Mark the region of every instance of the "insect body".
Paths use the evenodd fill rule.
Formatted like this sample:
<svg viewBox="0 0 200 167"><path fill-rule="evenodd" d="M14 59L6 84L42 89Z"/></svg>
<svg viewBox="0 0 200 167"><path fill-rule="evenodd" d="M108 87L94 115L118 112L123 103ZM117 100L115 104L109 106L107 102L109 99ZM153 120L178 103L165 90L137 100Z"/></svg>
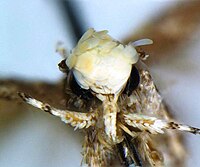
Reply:
<svg viewBox="0 0 200 167"><path fill-rule="evenodd" d="M196 128L174 122L170 118L162 102L162 100L154 84L149 71L143 68L142 61L139 54L134 47L152 43L152 41L147 39L138 41L128 45L124 45L110 37L106 31L97 32L93 29L89 29L82 37L70 55L66 59L66 66L70 72L68 74L68 79L71 89L75 94L80 95L84 99L94 101L91 105L89 109L85 109L85 112L77 112L69 110L61 110L53 107L47 104L37 100L23 93L19 93L20 97L28 103L36 107L61 118L61 120L77 129L85 129L85 140L83 144L83 164L90 166L108 166L113 157L118 155L126 167L131 165L142 166L142 161L152 166L162 166L167 164L173 164L173 159L169 158L170 153L165 151L163 156L162 154L163 148L159 146L157 148L154 139L154 135L166 133L171 139L168 144L173 141L179 144L176 137L166 130L173 129L190 132L195 134L199 134L200 130Z"/></svg>

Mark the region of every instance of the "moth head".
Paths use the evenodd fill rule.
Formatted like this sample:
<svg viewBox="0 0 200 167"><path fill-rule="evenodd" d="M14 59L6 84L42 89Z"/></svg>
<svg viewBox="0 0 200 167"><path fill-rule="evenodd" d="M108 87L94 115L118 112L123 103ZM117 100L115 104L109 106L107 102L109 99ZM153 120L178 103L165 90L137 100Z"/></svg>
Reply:
<svg viewBox="0 0 200 167"><path fill-rule="evenodd" d="M105 100L107 95L113 95L114 97L118 97L125 87L128 80L130 76L133 65L137 63L139 59L139 55L136 50L132 44L124 45L118 41L114 40L109 34L108 36L108 31L100 31L98 32L91 28L90 28L81 38L76 46L66 60L66 65L72 72L76 81L81 88L87 90L91 90L95 96L101 100Z"/></svg>

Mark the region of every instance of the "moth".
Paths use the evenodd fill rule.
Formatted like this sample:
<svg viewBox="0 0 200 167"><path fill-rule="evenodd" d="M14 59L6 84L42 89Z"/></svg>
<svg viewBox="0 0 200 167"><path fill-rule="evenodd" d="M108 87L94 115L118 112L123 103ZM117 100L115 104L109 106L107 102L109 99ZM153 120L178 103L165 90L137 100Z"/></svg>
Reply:
<svg viewBox="0 0 200 167"><path fill-rule="evenodd" d="M148 45L153 43L150 39L145 39L130 43L126 45L112 38L107 31L100 31L98 32L93 29L89 29L81 38L75 47L67 57L64 49L58 49L66 58L59 63L60 70L66 73L66 79L61 85L63 93L71 97L64 102L64 108L59 108L44 101L24 92L19 92L19 96L27 103L33 106L60 118L64 122L70 125L76 129L81 129L85 135L82 152L83 156L82 163L92 167L99 166L110 166L114 158L119 158L122 165L127 167L132 166L177 166L185 157L185 150L181 143L180 136L173 131L184 131L196 134L200 134L200 129L178 123L172 119L157 89L151 76L150 72L144 63L148 56L142 52L137 50L138 46ZM167 145L162 144L163 142Z"/></svg>

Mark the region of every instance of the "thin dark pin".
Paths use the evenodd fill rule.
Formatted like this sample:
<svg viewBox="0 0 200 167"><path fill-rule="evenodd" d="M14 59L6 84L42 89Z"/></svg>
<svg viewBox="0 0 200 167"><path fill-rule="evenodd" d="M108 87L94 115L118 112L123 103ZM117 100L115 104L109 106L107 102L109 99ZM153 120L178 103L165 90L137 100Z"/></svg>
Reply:
<svg viewBox="0 0 200 167"><path fill-rule="evenodd" d="M68 17L69 21L68 23L67 21L67 26L68 26L70 22L71 26L70 24L72 32L72 33L74 36L74 42L76 43L81 37L85 31L83 20L84 20L82 13L81 15L81 10L79 8L78 2L74 1L64 0L63 1L59 1L60 6L62 13L63 11L64 17L64 18Z"/></svg>
<svg viewBox="0 0 200 167"><path fill-rule="evenodd" d="M138 167L142 167L141 157L140 157L138 152L135 146L135 144L133 140L131 140L132 138L128 135L124 133L125 137L123 141L121 143L117 144L118 154L118 155L120 159L122 164L126 167L133 167L137 166Z"/></svg>

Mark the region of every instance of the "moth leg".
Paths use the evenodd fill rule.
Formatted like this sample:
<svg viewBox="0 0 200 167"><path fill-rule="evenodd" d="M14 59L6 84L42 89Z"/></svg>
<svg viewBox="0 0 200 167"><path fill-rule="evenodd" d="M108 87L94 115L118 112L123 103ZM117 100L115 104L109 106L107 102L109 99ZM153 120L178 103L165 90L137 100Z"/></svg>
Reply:
<svg viewBox="0 0 200 167"><path fill-rule="evenodd" d="M158 119L154 117L146 116L147 115L135 114L132 113L128 114L124 114L124 120L128 125L139 129L142 131L147 131L152 134L164 133L163 129L164 130L171 129L176 129L176 130L189 132L195 134L200 134L200 129L186 125L177 123L175 122Z"/></svg>
<svg viewBox="0 0 200 167"><path fill-rule="evenodd" d="M92 112L86 113L80 113L67 110L63 110L57 109L53 107L46 103L44 103L33 98L23 93L18 93L21 98L27 103L35 107L40 109L53 115L61 118L61 120L67 124L69 124L77 129L87 128L91 126L94 126L96 121L95 114L96 113L90 113Z"/></svg>
<svg viewBox="0 0 200 167"><path fill-rule="evenodd" d="M82 163L80 163L84 166L85 163L86 165L87 163L88 167L103 167L110 166L110 163L113 156L112 153L112 147L110 147L106 145L103 143L107 141L102 142L99 138L100 137L97 137L102 135L98 135L96 130L92 128L92 129L86 131L85 139L84 139L82 155L83 155Z"/></svg>

